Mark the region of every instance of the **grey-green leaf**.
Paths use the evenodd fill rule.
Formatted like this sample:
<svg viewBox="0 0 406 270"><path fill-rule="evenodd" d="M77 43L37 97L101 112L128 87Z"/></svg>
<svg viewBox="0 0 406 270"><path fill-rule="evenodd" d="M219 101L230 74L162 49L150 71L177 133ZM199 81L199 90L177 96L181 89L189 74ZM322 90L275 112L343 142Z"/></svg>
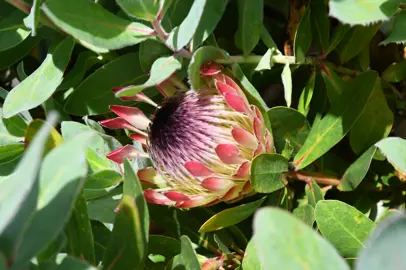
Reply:
<svg viewBox="0 0 406 270"><path fill-rule="evenodd" d="M390 137L385 139L384 139L375 144L375 146L379 148L383 154L396 170L400 172L401 174L406 175L406 160L405 156L406 150L406 140L396 137Z"/></svg>
<svg viewBox="0 0 406 270"><path fill-rule="evenodd" d="M45 149L45 144L52 127L56 122L56 118L54 114L47 122L47 124L43 126L34 138L17 167L12 175L1 181L0 196L2 203L0 206L0 235L6 227L17 214L23 201L27 198L36 181L41 162L41 158ZM35 208L35 204L30 207ZM29 218L27 215L25 219Z"/></svg>
<svg viewBox="0 0 406 270"><path fill-rule="evenodd" d="M68 64L75 43L72 37L67 37L57 45L53 51L49 53L44 61L39 68L21 83L10 91L4 103L3 110L3 117L8 118L20 112L34 108L44 102L53 94L57 87L61 82L64 71Z"/></svg>
<svg viewBox="0 0 406 270"><path fill-rule="evenodd" d="M152 29L142 24L123 19L109 12L100 5L92 1L84 0L75 0L65 1L62 6L60 0L46 0L42 8L44 12L51 20L56 25L68 34L79 40L85 46L98 52L106 52L110 50L120 49L124 47L137 44L151 37Z"/></svg>
<svg viewBox="0 0 406 270"><path fill-rule="evenodd" d="M177 51L181 49L188 44L191 40L197 29L203 13L207 0L195 0L192 5L187 16L186 17L179 26L172 30L166 42L167 45L174 50Z"/></svg>
<svg viewBox="0 0 406 270"><path fill-rule="evenodd" d="M359 257L355 264L355 269L360 270L401 269L406 269L406 260L404 255L406 251L404 244L406 240L406 217L402 214L392 214L379 223L374 231L365 242L366 247L359 253Z"/></svg>
<svg viewBox="0 0 406 270"><path fill-rule="evenodd" d="M264 269L307 270L323 270L327 269L332 270L349 270L348 266L344 260L333 246L306 224L286 211L281 209L270 207L259 209L255 215L253 228L254 232L253 239L258 258Z"/></svg>
<svg viewBox="0 0 406 270"><path fill-rule="evenodd" d="M116 96L120 97L127 96L133 96L141 91L146 88L154 86L161 83L172 75L176 71L182 68L181 62L174 56L167 57L162 57L156 60L153 64L151 68L150 74L151 74L149 78L144 84L132 87L127 87L122 90L117 92Z"/></svg>
<svg viewBox="0 0 406 270"><path fill-rule="evenodd" d="M37 210L31 218L29 225L26 228L22 236L23 241L17 250L15 260L15 265L23 265L26 263L46 246L48 242L55 238L60 232L69 218L76 201L76 199L83 185L87 171L86 156L86 151L88 143L94 134L93 132L79 133L76 137L64 142L59 146L53 149L45 158L41 166L39 180L37 206ZM44 220L52 220L52 222L44 222ZM66 159L67 155L71 158Z"/></svg>
<svg viewBox="0 0 406 270"><path fill-rule="evenodd" d="M148 21L153 21L156 17L160 7L160 1L156 0L116 0L116 1L121 8L128 14L136 18Z"/></svg>

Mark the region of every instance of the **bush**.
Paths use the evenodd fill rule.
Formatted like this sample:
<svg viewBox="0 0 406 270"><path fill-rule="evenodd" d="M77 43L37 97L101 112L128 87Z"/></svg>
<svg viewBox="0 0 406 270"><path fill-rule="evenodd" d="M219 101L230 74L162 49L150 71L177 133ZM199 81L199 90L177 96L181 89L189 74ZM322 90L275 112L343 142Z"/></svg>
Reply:
<svg viewBox="0 0 406 270"><path fill-rule="evenodd" d="M405 5L396 0L363 1L355 0L238 0L234 1L220 0L98 0L6 0L0 2L0 74L2 105L0 131L0 269L313 269L345 270L405 269L406 218L404 214L406 167L405 99L406 57ZM211 102L196 103L194 98Z"/></svg>

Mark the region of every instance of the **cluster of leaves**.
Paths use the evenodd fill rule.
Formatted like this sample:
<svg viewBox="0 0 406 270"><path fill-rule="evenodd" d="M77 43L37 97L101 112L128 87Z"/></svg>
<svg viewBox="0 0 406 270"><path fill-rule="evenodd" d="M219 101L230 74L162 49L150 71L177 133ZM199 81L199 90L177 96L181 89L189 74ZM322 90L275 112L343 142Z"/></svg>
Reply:
<svg viewBox="0 0 406 270"><path fill-rule="evenodd" d="M406 218L402 212L405 205L406 151L405 85L406 73L406 51L402 44L406 41L406 10L402 0L234 0L67 0L0 0L0 91L2 102L0 131L0 269L328 269L405 269ZM177 84L188 84L196 90L200 84L199 69L206 61L216 61L230 68L243 86L249 101L260 108L274 137L276 153L260 155L253 162L251 170L253 187L258 194L234 204L220 204L209 207L184 210L145 203L136 171L149 165L148 159L125 160L122 167L106 158L107 153L131 142L124 131L107 132L96 121L110 117L109 104L129 104L139 107L148 115L154 110L142 103L119 99L142 91L157 103L163 100L155 86L176 74ZM111 89L130 85L115 93Z"/></svg>

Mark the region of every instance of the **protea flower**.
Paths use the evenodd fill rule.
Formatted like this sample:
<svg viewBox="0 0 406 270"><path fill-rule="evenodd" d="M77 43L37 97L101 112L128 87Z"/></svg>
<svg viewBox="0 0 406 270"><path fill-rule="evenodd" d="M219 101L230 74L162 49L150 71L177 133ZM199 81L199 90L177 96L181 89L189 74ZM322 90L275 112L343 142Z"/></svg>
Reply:
<svg viewBox="0 0 406 270"><path fill-rule="evenodd" d="M188 208L212 205L222 201L227 202L234 202L255 193L251 187L250 178L250 168L252 159L260 154L267 152L273 152L273 145L272 138L265 126L263 117L257 107L249 104L239 85L228 76L224 74L221 66L215 63L209 63L204 66L200 73L205 82L202 88L195 90L181 91L165 99L157 108L150 120L137 107L111 106L111 110L120 117L100 122L106 128L125 128L135 133L129 136L143 145L154 166L153 168L146 168L138 171L138 177L142 181L154 184L159 188L153 189L149 188L144 191L145 198L150 203L169 205L181 208ZM133 146L127 145L108 154L108 158L120 164L124 156L131 158L140 155L146 155ZM143 93L133 97L128 97L124 99L141 100L154 105Z"/></svg>

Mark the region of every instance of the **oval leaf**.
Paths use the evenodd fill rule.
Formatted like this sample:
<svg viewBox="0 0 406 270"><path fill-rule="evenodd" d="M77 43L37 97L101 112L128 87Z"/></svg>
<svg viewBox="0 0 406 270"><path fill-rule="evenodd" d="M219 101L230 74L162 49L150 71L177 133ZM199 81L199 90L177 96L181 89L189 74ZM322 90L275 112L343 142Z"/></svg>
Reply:
<svg viewBox="0 0 406 270"><path fill-rule="evenodd" d="M277 154L263 154L256 157L253 161L251 167L251 180L252 186L255 191L262 193L270 193L284 187L282 180L282 173L287 172L288 170L288 160L281 155Z"/></svg>
<svg viewBox="0 0 406 270"><path fill-rule="evenodd" d="M368 218L362 213L355 208L343 202L334 200L324 200L318 202L315 209L315 215L318 228L325 238L331 242L343 256L352 258L357 256L359 250L364 247L364 242L370 233L375 227L374 222Z"/></svg>
<svg viewBox="0 0 406 270"><path fill-rule="evenodd" d="M369 270L392 269L406 269L406 260L404 255L406 251L404 244L406 240L406 217L402 214L393 214L386 218L381 222L380 222L375 230L365 243L366 248L361 251L359 255L359 258L356 262L355 270Z"/></svg>
<svg viewBox="0 0 406 270"><path fill-rule="evenodd" d="M74 0L66 1L62 6L60 0L46 0L43 6L44 13L50 18L52 22L68 34L81 41L83 45L89 47L90 49L99 48L96 52L103 48L105 53L108 50L113 50L136 44L150 37L153 30L142 24L125 20L105 10L101 5L91 1L85 0Z"/></svg>
<svg viewBox="0 0 406 270"><path fill-rule="evenodd" d="M259 210L255 215L253 229L254 231L253 240L258 257L264 269L268 269L305 270L309 269L316 270L349 270L348 266L335 249L324 239L306 224L286 211L276 208L267 207Z"/></svg>
<svg viewBox="0 0 406 270"><path fill-rule="evenodd" d="M334 17L344 23L351 24L360 24L365 25L379 21L384 21L389 20L391 16L395 13L401 1L376 0L372 1L354 0L334 0L329 3L330 11L330 16Z"/></svg>
<svg viewBox="0 0 406 270"><path fill-rule="evenodd" d="M397 171L398 171L404 176L406 176L406 161L405 157L406 149L406 140L399 138L394 137L390 137L382 140L375 144L375 146L379 148L383 154Z"/></svg>

